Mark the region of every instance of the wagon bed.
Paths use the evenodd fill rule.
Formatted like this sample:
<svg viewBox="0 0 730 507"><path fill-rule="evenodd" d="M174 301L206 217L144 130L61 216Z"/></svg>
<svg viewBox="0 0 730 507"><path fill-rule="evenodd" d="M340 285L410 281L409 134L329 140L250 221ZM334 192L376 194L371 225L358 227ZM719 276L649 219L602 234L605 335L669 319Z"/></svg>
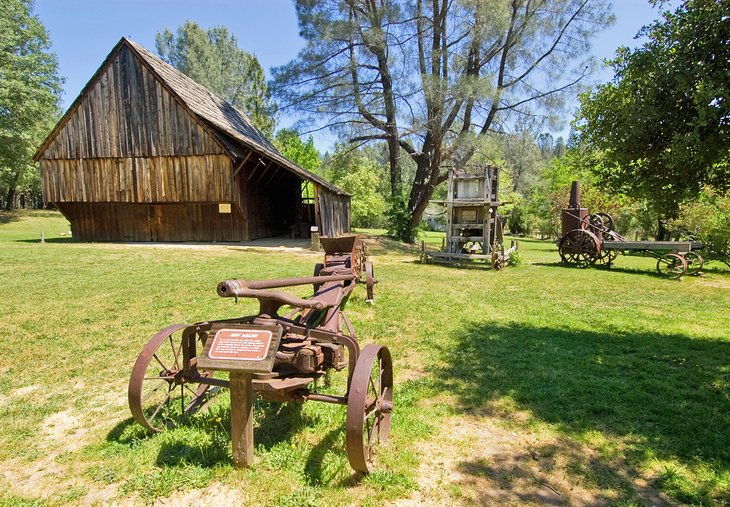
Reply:
<svg viewBox="0 0 730 507"><path fill-rule="evenodd" d="M667 241L633 241L611 240L604 240L602 243L602 249L613 250L638 251L650 251L687 252L703 248L702 243L689 241L685 242Z"/></svg>

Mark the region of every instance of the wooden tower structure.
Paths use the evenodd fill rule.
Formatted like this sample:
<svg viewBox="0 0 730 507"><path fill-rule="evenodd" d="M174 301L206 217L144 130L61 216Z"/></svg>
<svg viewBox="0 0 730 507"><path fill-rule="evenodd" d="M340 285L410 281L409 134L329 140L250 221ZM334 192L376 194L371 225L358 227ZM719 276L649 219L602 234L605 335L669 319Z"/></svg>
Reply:
<svg viewBox="0 0 730 507"><path fill-rule="evenodd" d="M423 262L460 263L476 261L497 268L503 267L514 247L505 253L503 245L502 223L498 213L499 168L494 166L475 164L460 168L449 168L447 197L445 201L430 201L445 206L446 222L446 235L442 252L427 251L425 243L422 244L422 258Z"/></svg>

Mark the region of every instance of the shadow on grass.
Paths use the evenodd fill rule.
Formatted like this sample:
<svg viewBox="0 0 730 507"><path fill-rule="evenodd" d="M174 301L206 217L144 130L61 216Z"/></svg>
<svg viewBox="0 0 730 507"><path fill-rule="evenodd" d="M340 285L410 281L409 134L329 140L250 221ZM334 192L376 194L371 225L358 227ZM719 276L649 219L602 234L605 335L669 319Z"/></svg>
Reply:
<svg viewBox="0 0 730 507"><path fill-rule="evenodd" d="M217 465L230 463L231 440L230 435L230 408L227 404L213 406L209 412L203 411L193 417L186 417L178 421L176 426L164 432L154 433L139 425L131 418L118 423L107 435L107 441L134 446L141 440L162 439L156 462L158 466L170 466L194 465L202 467L213 467ZM288 440L307 423L302 416L302 404L286 403L282 404L257 401L254 408L256 423L254 430L254 442L257 447L269 450L280 442ZM205 435L206 444L202 445L190 439L197 440L198 435Z"/></svg>
<svg viewBox="0 0 730 507"><path fill-rule="evenodd" d="M395 253L403 255L418 255L420 252L420 241L413 244L408 244L382 236L377 236L363 235L363 238L370 254L379 255L386 255Z"/></svg>
<svg viewBox="0 0 730 507"><path fill-rule="evenodd" d="M631 465L648 464L657 459L677 460L687 466L711 469L720 476L730 471L730 375L727 368L730 351L730 342L692 339L679 334L663 335L647 333L611 333L522 326L482 324L467 327L443 353L448 366L435 371L445 390L457 396L463 410L478 415L501 415L498 400L510 397L519 409L526 410L534 420L550 423L566 434L588 438L597 431L606 436L622 438L625 446L621 451ZM694 501L704 501L707 493L698 492Z"/></svg>
<svg viewBox="0 0 730 507"><path fill-rule="evenodd" d="M3 211L0 211L0 225L2 225L14 222L19 221L22 216L20 213Z"/></svg>
<svg viewBox="0 0 730 507"><path fill-rule="evenodd" d="M332 477L336 474L337 470L328 470L325 461L326 455L334 450L339 454L345 455L344 448L344 423L338 427L332 430L323 438L312 449L307 458L304 469L307 481L311 485L315 486L322 485L333 485ZM336 485L342 487L353 486L359 483L360 476L355 473L341 480Z"/></svg>
<svg viewBox="0 0 730 507"><path fill-rule="evenodd" d="M59 244L66 244L75 242L73 238L69 236L70 237L66 237L46 238L44 243ZM20 243L31 243L40 244L40 238L35 239L20 239L14 241Z"/></svg>
<svg viewBox="0 0 730 507"><path fill-rule="evenodd" d="M636 275L640 275L669 280L673 280L660 274L654 269L650 269L638 267L625 267L617 266L614 264L610 267L603 265L595 265L584 268L580 268L574 265L567 264L560 261L554 262L534 262L529 264L536 266L557 268L575 270L598 270L608 272L612 272ZM692 275L684 275L688 277Z"/></svg>
<svg viewBox="0 0 730 507"><path fill-rule="evenodd" d="M443 267L452 269L465 270L491 271L490 270L498 271L501 269L494 269L491 263L467 262L462 261L446 262L440 262L430 261L424 264L419 258L414 260L407 260L402 262L405 264L409 264L426 265Z"/></svg>

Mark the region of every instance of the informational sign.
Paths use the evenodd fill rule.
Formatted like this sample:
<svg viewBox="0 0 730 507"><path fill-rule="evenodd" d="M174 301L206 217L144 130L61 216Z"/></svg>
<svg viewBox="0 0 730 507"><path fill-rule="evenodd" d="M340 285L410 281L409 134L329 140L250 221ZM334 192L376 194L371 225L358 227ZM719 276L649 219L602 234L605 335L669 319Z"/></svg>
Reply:
<svg viewBox="0 0 730 507"><path fill-rule="evenodd" d="M231 204L229 203L219 203L218 208L219 206L219 213L222 214L230 214L232 211Z"/></svg>
<svg viewBox="0 0 730 507"><path fill-rule="evenodd" d="M276 353L281 335L281 328L277 326L232 325L211 330L211 334L207 339L202 353L198 358L198 366L203 369L250 372L251 373L266 373L272 370Z"/></svg>
<svg viewBox="0 0 730 507"><path fill-rule="evenodd" d="M469 209L465 209L461 211L461 222L466 223L473 223L477 221L477 210Z"/></svg>
<svg viewBox="0 0 730 507"><path fill-rule="evenodd" d="M261 361L266 357L273 333L269 330L241 329L222 329L217 331L213 339L208 355L209 359L221 359L242 360Z"/></svg>

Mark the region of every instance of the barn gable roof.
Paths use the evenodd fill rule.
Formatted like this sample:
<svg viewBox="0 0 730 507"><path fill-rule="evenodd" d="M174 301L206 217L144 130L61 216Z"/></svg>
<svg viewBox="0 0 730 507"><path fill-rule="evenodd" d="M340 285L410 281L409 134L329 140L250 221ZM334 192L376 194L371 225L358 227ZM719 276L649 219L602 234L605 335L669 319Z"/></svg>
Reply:
<svg viewBox="0 0 730 507"><path fill-rule="evenodd" d="M272 160L282 167L305 179L313 181L335 193L345 195L350 195L335 185L297 165L283 156L265 136L254 126L245 114L198 83L159 58L139 44L124 36L115 46L58 123L34 154L34 160L40 159L42 153L76 109L81 100L91 88L122 47L126 46L145 63L150 70L189 110L199 121L208 126L221 144L233 156L239 156L230 140L237 142L254 151Z"/></svg>

